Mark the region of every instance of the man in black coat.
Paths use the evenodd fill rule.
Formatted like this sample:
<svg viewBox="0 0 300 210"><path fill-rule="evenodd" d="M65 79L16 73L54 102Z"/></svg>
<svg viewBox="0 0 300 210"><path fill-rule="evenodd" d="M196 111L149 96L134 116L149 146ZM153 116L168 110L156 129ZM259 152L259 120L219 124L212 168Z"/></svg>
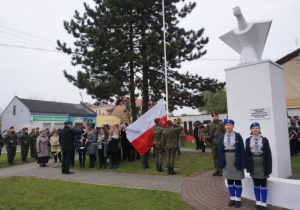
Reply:
<svg viewBox="0 0 300 210"><path fill-rule="evenodd" d="M61 148L63 154L62 161L62 174L73 174L73 172L70 172L69 169L70 164L71 160L71 155L72 155L75 148L75 135L79 135L83 133L83 130L77 131L73 129L72 128L72 122L68 121L64 123L65 127L60 131L59 136L59 140Z"/></svg>

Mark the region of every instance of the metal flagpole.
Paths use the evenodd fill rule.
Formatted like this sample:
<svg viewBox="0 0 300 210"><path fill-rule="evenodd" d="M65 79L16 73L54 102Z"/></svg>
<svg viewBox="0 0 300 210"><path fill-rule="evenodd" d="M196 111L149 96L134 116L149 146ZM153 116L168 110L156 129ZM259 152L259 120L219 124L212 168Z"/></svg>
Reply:
<svg viewBox="0 0 300 210"><path fill-rule="evenodd" d="M166 94L166 103L167 115L167 119L168 117L169 112L168 103L168 86L167 73L167 69L166 52L166 45L165 28L165 17L164 4L164 0L162 0L162 5L163 21L163 35L164 41L163 39L164 49L164 57L165 73L165 78Z"/></svg>

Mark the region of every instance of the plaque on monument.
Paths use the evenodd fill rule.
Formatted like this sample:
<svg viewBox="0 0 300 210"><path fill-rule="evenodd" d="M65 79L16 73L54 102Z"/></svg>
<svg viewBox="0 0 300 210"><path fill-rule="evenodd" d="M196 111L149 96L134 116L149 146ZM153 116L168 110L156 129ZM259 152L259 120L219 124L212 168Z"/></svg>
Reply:
<svg viewBox="0 0 300 210"><path fill-rule="evenodd" d="M254 120L261 119L270 119L270 109L268 108L259 108L255 109L250 109L250 119Z"/></svg>

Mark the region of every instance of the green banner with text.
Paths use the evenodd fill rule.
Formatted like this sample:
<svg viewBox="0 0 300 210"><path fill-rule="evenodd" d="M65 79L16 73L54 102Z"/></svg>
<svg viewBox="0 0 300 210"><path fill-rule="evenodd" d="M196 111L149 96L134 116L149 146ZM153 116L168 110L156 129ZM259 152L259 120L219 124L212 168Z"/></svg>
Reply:
<svg viewBox="0 0 300 210"><path fill-rule="evenodd" d="M69 119L69 117L63 116L33 116L33 121L63 121L61 122L68 121Z"/></svg>

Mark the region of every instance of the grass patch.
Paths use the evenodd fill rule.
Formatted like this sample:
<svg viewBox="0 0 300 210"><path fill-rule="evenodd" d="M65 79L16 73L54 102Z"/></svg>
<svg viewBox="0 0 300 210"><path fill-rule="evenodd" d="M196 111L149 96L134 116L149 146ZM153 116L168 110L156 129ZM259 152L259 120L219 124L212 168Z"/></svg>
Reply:
<svg viewBox="0 0 300 210"><path fill-rule="evenodd" d="M180 142L179 144L180 148L195 149L196 147L196 142L186 142L186 144L185 142L183 146ZM210 148L210 144L208 143L206 146L206 148Z"/></svg>
<svg viewBox="0 0 300 210"><path fill-rule="evenodd" d="M15 157L14 162L16 164L10 165L9 166L7 159L7 155L6 153L2 153L0 159L0 168L8 167L17 165L21 165L33 162L37 162L36 161L35 159L30 157L29 155L27 159L28 162L22 162L21 157L21 153L19 152L17 152Z"/></svg>
<svg viewBox="0 0 300 210"><path fill-rule="evenodd" d="M182 143L179 143L180 148L188 148L195 149L196 147L196 142L186 142L186 144L185 142L183 146Z"/></svg>
<svg viewBox="0 0 300 210"><path fill-rule="evenodd" d="M27 177L10 177L8 178L0 179L0 194L1 200L0 205L0 209L195 209L184 201L179 194L171 192L128 188L121 187L101 186L89 184L71 182Z"/></svg>
<svg viewBox="0 0 300 210"><path fill-rule="evenodd" d="M213 160L211 152L206 153L182 152L182 156L176 156L175 163L175 171L177 171L179 176L189 176L207 171L213 169ZM124 162L120 162L118 169L115 170L109 169L111 163L107 163L107 169L98 169L98 160L95 164L95 168L93 169L88 168L89 164L89 158L86 159L85 168L79 168L79 160L75 161L74 169L79 170L96 170L107 171L122 172L133 173L148 174L167 175L166 162L165 156L163 160L164 162L163 166L164 168L164 172L157 172L156 169L155 160L153 157L153 153L151 153L149 163L150 169L143 170L141 160L137 160L134 162L128 162L125 160ZM62 167L60 165L56 167Z"/></svg>
<svg viewBox="0 0 300 210"><path fill-rule="evenodd" d="M291 157L291 163L292 169L292 173L300 173L300 155L297 157Z"/></svg>

